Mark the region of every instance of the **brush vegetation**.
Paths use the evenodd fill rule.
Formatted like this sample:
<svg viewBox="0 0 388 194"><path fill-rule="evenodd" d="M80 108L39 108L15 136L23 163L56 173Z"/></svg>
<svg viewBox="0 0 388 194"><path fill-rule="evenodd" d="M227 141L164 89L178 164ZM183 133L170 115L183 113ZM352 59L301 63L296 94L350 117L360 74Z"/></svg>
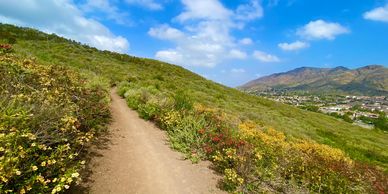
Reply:
<svg viewBox="0 0 388 194"><path fill-rule="evenodd" d="M53 65L41 65L32 59L18 57L12 53L12 47L8 45L4 46L0 51L0 174L0 193L54 193L62 191L69 187L73 183L80 179L78 171L86 164L79 157L83 148L99 131L103 129L109 118L107 91L98 86L87 86L87 81L79 76L79 74L67 68Z"/></svg>
<svg viewBox="0 0 388 194"><path fill-rule="evenodd" d="M0 25L0 38L3 44L12 43L13 54L1 54L6 58L12 55L17 60L27 59L46 68L66 68L81 78L74 83L89 93L83 96L82 105L71 101L72 92L68 92L70 100L69 107L78 106L80 111L86 106L86 112L77 112L77 108L68 110L60 108L62 100L55 100L49 105L34 106L35 101L23 101L28 110L36 110L51 116L73 115L72 118L86 123L84 129L86 133L108 122L105 106L107 102L103 100L109 87L117 84L119 93L126 99L129 107L137 110L142 118L155 121L161 128L166 130L172 147L186 154L187 158L195 161L206 159L213 162L216 170L225 175L221 186L226 190L232 192L238 191L246 193L265 192L289 192L350 193L383 192L387 190L388 149L388 134L378 130L367 130L325 115L303 110L240 92L205 79L181 67L154 60L141 58L99 50L53 35L49 35L32 29L15 27L10 25ZM22 138L22 129L35 124L52 122L51 128L43 126L39 129L51 135L51 139L57 141L64 137L58 137L52 131L61 130L62 117L48 120L43 117L31 116L31 120L26 120L23 127L18 126L20 122L11 122L0 120L0 128L6 136L13 134L17 138ZM0 190L12 189L19 191L28 185L23 180L39 175L33 171L21 180L15 172L6 177L8 182L0 179ZM63 173L50 168L42 167L39 172L43 177L44 171L60 177L75 173L78 165L69 161ZM5 162L12 157L0 151L0 175L11 166ZM62 87L61 95L69 90L72 86L58 83L58 87ZM29 95L28 90L15 90L13 95ZM42 185L41 189L52 190L56 188L56 184ZM25 166L38 166L33 158L24 163ZM21 71L17 71L13 76L18 81L24 76ZM75 141L69 143L76 151L79 146L76 139L68 138ZM51 152L34 150L30 155L43 153L51 156ZM1 93L1 102L9 102L8 95ZM9 147L8 151L15 154L19 152L16 147ZM5 112L19 111L18 107L11 106ZM47 77L55 79L63 74L51 74ZM33 135L37 135L36 128L29 127ZM0 83L13 86L7 79ZM48 142L41 141L39 145L52 145ZM42 99L47 94L38 90ZM9 184L10 179L19 185ZM20 141L12 140L11 146ZM65 115L59 111L69 111ZM7 67L4 61L1 68ZM18 62L7 62L12 65ZM11 130L17 130L15 135ZM8 52L6 47L3 52Z"/></svg>

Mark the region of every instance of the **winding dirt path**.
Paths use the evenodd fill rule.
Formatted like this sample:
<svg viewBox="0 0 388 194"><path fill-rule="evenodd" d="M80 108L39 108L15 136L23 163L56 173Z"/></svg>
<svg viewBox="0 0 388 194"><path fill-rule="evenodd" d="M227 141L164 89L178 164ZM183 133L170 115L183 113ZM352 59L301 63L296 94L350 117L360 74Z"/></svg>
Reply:
<svg viewBox="0 0 388 194"><path fill-rule="evenodd" d="M86 183L83 183L84 193L109 194L107 193L118 194L169 194L224 193L215 187L219 178L208 168L209 162L202 162L199 164L193 164L189 161L183 159L181 154L170 149L166 141L166 137L165 133L156 127L150 122L145 121L139 118L137 113L127 107L125 100L118 96L115 90L111 90L111 95L112 101L111 108L113 121L110 127L110 135L108 143L104 149L94 149L95 155L91 160L89 167L91 172Z"/></svg>

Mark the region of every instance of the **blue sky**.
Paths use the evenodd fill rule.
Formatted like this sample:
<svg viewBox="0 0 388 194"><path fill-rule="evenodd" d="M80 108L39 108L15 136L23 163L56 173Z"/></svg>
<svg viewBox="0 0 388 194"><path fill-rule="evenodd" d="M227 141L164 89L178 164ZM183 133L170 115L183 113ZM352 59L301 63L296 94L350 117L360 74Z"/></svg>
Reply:
<svg viewBox="0 0 388 194"><path fill-rule="evenodd" d="M0 0L0 22L32 27L48 32L57 34L103 49L144 57L153 58L180 65L210 79L229 86L237 86L255 78L304 66L323 67L343 66L353 68L371 64L388 65L388 0L247 0L98 0L22 0L18 1Z"/></svg>

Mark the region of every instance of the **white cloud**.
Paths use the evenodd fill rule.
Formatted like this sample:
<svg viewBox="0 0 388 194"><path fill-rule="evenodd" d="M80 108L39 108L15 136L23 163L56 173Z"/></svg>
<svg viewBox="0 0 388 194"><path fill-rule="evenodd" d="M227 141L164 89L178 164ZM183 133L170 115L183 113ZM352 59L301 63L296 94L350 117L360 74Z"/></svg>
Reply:
<svg viewBox="0 0 388 194"><path fill-rule="evenodd" d="M247 58L247 54L245 52L235 49L233 49L229 51L229 56L230 58L241 59L245 59Z"/></svg>
<svg viewBox="0 0 388 194"><path fill-rule="evenodd" d="M366 19L371 20L384 22L388 22L388 4L384 6L386 7L379 7L365 13L364 13L363 17Z"/></svg>
<svg viewBox="0 0 388 194"><path fill-rule="evenodd" d="M262 17L264 13L263 14L263 9L261 5L258 0L253 0L248 4L239 5L236 11L235 18L239 20L245 20L247 21L256 19Z"/></svg>
<svg viewBox="0 0 388 194"><path fill-rule="evenodd" d="M305 42L299 41L295 41L297 42L289 43L279 43L278 45L282 50L289 51L293 51L302 49L310 47L309 46L309 44Z"/></svg>
<svg viewBox="0 0 388 194"><path fill-rule="evenodd" d="M253 44L253 43L252 39L248 38L244 38L240 40L239 43L243 45L249 45Z"/></svg>
<svg viewBox="0 0 388 194"><path fill-rule="evenodd" d="M256 51L258 50L254 51L253 56L255 58L262 62L267 62L265 63L274 62L280 62L280 60L277 56L273 55L260 51Z"/></svg>
<svg viewBox="0 0 388 194"><path fill-rule="evenodd" d="M131 4L136 4L144 7L151 10L159 10L163 9L163 8L162 4L155 2L157 1L151 0L125 0L126 3Z"/></svg>
<svg viewBox="0 0 388 194"><path fill-rule="evenodd" d="M89 42L93 42L93 44L97 45L104 49L105 50L116 51L120 52L120 51L124 52L128 47L129 46L127 40L124 38L120 36L118 37L109 37L102 35L94 35L89 38Z"/></svg>
<svg viewBox="0 0 388 194"><path fill-rule="evenodd" d="M183 62L183 57L179 52L172 50L161 50L156 53L156 58L163 60L167 62L174 63L179 63Z"/></svg>
<svg viewBox="0 0 388 194"><path fill-rule="evenodd" d="M233 37L230 32L233 29L238 28L247 21L236 21L236 15L237 11L230 10L223 6L219 0L181 0L185 10L175 18L183 27L179 29L166 25L158 26L151 28L148 32L150 36L161 39L171 41L176 45L175 48L165 49L157 52L155 56L157 59L164 60L181 65L192 66L198 66L213 67L222 62L231 58L240 59L245 59L248 55L239 49L240 42ZM248 18L246 20L257 18L249 14L252 10L240 10L239 13ZM253 0L250 5L258 6L257 1ZM175 60L170 57L175 55L181 57ZM249 39L245 40L246 44L253 41Z"/></svg>
<svg viewBox="0 0 388 194"><path fill-rule="evenodd" d="M153 37L160 38L158 39L173 40L179 40L183 38L185 36L183 32L175 28L170 27L170 26L165 24L158 27L152 28L148 31L148 34Z"/></svg>
<svg viewBox="0 0 388 194"><path fill-rule="evenodd" d="M194 66L213 67L220 63L222 59L220 58L225 52L224 48L220 45L216 44L204 43L196 44L192 42L187 44L180 44L180 46L173 49L163 50L157 52L155 56L158 59L172 63L182 65L190 66ZM187 41L192 41L191 39Z"/></svg>
<svg viewBox="0 0 388 194"><path fill-rule="evenodd" d="M129 49L129 44L127 40L120 36L115 36L110 30L100 23L92 19L85 18L82 13L71 1L65 0L58 0L54 1L50 0L22 0L16 1L0 0L0 22L12 22L13 24L37 28L50 33L55 33L59 35L85 43L103 50L109 50L124 53Z"/></svg>
<svg viewBox="0 0 388 194"><path fill-rule="evenodd" d="M323 20L315 20L317 21L312 21L307 24L303 27L297 30L297 34L302 37L308 39L326 39L331 40L335 39L336 36L343 34L349 33L351 31L350 30L338 23L335 23L327 22Z"/></svg>
<svg viewBox="0 0 388 194"><path fill-rule="evenodd" d="M82 10L82 11L90 13L98 12L104 14L104 18L115 21L117 24L126 25L131 25L131 23L127 18L128 14L120 11L116 6L112 4L110 0L86 0L85 3L81 4L80 6Z"/></svg>
<svg viewBox="0 0 388 194"><path fill-rule="evenodd" d="M222 20L228 20L229 18L232 14L232 12L224 7L218 0L182 0L182 4L183 3L185 7L185 11L179 15L177 17L178 20L182 22L187 20L198 19Z"/></svg>
<svg viewBox="0 0 388 194"><path fill-rule="evenodd" d="M247 71L245 69L239 68L233 68L232 70L231 68L231 73L244 73Z"/></svg>

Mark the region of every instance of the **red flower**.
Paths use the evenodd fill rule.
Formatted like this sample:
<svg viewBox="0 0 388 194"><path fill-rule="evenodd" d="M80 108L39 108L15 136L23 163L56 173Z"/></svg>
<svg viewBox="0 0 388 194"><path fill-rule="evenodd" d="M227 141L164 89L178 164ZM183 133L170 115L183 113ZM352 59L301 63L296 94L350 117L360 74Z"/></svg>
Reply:
<svg viewBox="0 0 388 194"><path fill-rule="evenodd" d="M12 49L12 46L8 44L0 44L0 48L6 49L7 50Z"/></svg>
<svg viewBox="0 0 388 194"><path fill-rule="evenodd" d="M221 139L221 138L217 136L213 136L215 137L212 137L212 141L215 143L219 142Z"/></svg>
<svg viewBox="0 0 388 194"><path fill-rule="evenodd" d="M201 135L205 133L205 129L201 128L203 129L198 130L198 133L201 134Z"/></svg>
<svg viewBox="0 0 388 194"><path fill-rule="evenodd" d="M243 140L240 140L237 145L239 147L240 147L246 144L245 143Z"/></svg>
<svg viewBox="0 0 388 194"><path fill-rule="evenodd" d="M213 148L207 145L203 147L205 148L204 149L207 154L209 154L213 152Z"/></svg>
<svg viewBox="0 0 388 194"><path fill-rule="evenodd" d="M228 139L226 142L227 145L230 146L234 144L234 141L232 139Z"/></svg>

